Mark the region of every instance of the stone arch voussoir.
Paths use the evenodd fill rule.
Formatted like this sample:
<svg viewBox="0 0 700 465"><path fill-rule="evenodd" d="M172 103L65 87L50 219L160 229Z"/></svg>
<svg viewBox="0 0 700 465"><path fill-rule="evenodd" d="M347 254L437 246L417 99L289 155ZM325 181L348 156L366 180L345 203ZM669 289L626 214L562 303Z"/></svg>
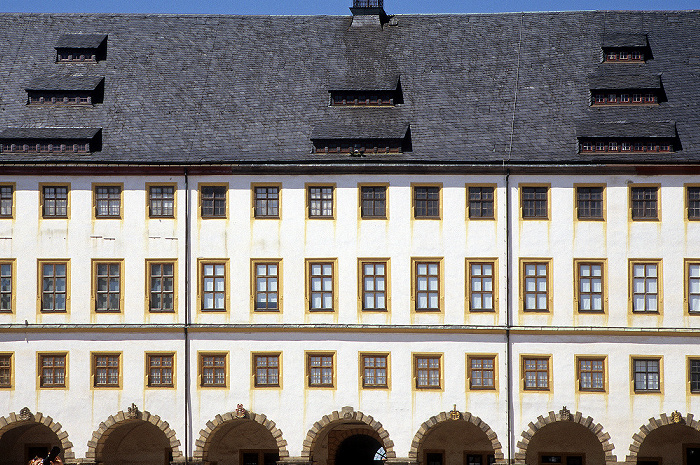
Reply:
<svg viewBox="0 0 700 465"><path fill-rule="evenodd" d="M217 414L214 419L207 422L205 428L199 431L199 437L195 442L195 449L192 456L196 460L203 460L207 454L210 444L209 440L217 429L226 423L233 421L253 421L260 424L264 427L271 433L277 444L280 459L289 457L289 453L287 449L287 442L283 439L283 435L281 430L277 428L275 422L269 419L263 414L258 414L248 411L241 415L234 411L223 414L224 415Z"/></svg>
<svg viewBox="0 0 700 465"><path fill-rule="evenodd" d="M626 458L625 462L632 464L636 464L639 451L642 443L647 436L654 430L666 425L679 424L683 424L700 432L700 422L696 421L692 413L683 416L677 411L670 414L663 413L657 418L652 417L647 424L640 427L639 431L633 435L633 441L629 448L629 454Z"/></svg>
<svg viewBox="0 0 700 465"><path fill-rule="evenodd" d="M606 465L613 465L617 463L617 457L613 454L614 448L614 444L610 442L610 435L606 432L601 424L595 422L591 416L584 417L580 411L572 415L565 407L558 413L551 411L545 416L539 416L536 422L529 423L528 429L522 432L520 441L517 444L518 451L515 455L515 465L525 465L527 450L529 443L536 432L545 426L553 423L562 422L572 422L577 423L585 427L592 432L600 443L604 452L605 460Z"/></svg>
<svg viewBox="0 0 700 465"><path fill-rule="evenodd" d="M16 427L36 423L41 424L47 427L55 433L60 441L64 459L75 459L75 455L72 450L73 444L69 441L67 432L64 431L61 424L54 421L50 416L46 416L40 412L31 413L26 406L18 413L12 412L6 417L0 417L0 437L6 432Z"/></svg>
<svg viewBox="0 0 700 465"><path fill-rule="evenodd" d="M301 456L309 459L319 433L326 427L346 421L355 421L363 423L369 426L376 434L378 440L382 443L385 450L387 459L397 458L394 449L394 444L391 440L388 432L384 429L383 425L372 417L359 411L354 411L353 407L344 407L339 411L335 411L322 417L321 420L317 421L308 432L304 441ZM362 431L357 432L362 433Z"/></svg>
<svg viewBox="0 0 700 465"><path fill-rule="evenodd" d="M180 448L181 443L177 438L174 430L170 428L169 424L158 416L145 411L141 412L133 404L132 407L125 411L121 411L114 415L110 415L105 421L101 422L97 429L92 434L92 436L87 445L86 459L96 459L97 447L105 443L110 434L118 427L125 423L137 420L149 422L161 430L165 435L169 442L172 452L173 460L179 461L184 457Z"/></svg>
<svg viewBox="0 0 700 465"><path fill-rule="evenodd" d="M496 434L491 427L477 416L475 416L468 412L460 413L462 412L442 412L437 415L430 417L427 421L423 422L414 436L409 452L409 460L414 463L418 461L418 451L424 439L432 429L445 422L460 421L465 421L478 427L486 434L492 445L494 452L494 456L496 460L496 464L504 464L506 460L503 453L501 444Z"/></svg>

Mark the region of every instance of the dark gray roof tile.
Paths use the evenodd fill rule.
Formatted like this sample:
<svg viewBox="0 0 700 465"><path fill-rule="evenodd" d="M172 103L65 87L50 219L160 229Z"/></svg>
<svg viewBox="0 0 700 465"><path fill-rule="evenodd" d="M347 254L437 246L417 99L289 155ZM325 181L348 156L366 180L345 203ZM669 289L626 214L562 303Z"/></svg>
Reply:
<svg viewBox="0 0 700 465"><path fill-rule="evenodd" d="M95 49L99 48L107 37L107 34L64 34L60 36L55 44L55 48Z"/></svg>
<svg viewBox="0 0 700 465"><path fill-rule="evenodd" d="M73 127L69 128L61 127L44 127L40 128L28 127L19 127L17 128L6 128L0 132L0 139L87 139L91 139L101 131L101 128L89 128Z"/></svg>
<svg viewBox="0 0 700 465"><path fill-rule="evenodd" d="M79 90L93 91L105 78L101 76L73 75L44 75L33 78L25 87L26 90L62 90L66 91Z"/></svg>
<svg viewBox="0 0 700 465"><path fill-rule="evenodd" d="M656 137L665 138L676 138L676 127L675 122L666 122L593 122L581 123L577 128L577 133L578 137L646 137L652 138Z"/></svg>
<svg viewBox="0 0 700 465"><path fill-rule="evenodd" d="M620 69L611 70L609 65L596 74L589 76L589 84L591 89L661 89L661 80L659 75L646 73L641 70L618 70Z"/></svg>
<svg viewBox="0 0 700 465"><path fill-rule="evenodd" d="M621 48L625 47L636 48L640 48L647 47L648 45L647 35L639 33L606 33L603 38L602 43L602 48Z"/></svg>

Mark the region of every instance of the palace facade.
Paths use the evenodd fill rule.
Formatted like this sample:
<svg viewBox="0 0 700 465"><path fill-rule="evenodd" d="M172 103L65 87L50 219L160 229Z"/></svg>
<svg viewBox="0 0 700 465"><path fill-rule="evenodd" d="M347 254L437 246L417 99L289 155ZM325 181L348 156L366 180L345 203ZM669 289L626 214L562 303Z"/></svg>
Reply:
<svg viewBox="0 0 700 465"><path fill-rule="evenodd" d="M493 465L698 465L700 450L700 278L700 15L699 11L526 13L473 15L387 15L381 3L354 2L351 16L210 16L78 14L0 14L0 280L0 465L19 465L59 444L66 463L117 465L186 463L213 465Z"/></svg>

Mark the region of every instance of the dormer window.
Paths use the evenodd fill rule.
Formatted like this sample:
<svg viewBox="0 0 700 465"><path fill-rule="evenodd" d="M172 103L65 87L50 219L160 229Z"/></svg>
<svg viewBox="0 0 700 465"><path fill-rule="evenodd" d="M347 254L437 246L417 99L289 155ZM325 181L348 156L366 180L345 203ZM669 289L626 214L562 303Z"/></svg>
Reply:
<svg viewBox="0 0 700 465"><path fill-rule="evenodd" d="M396 91L358 91L346 90L344 91L330 91L331 95L331 105L336 106L391 106L395 105Z"/></svg>
<svg viewBox="0 0 700 465"><path fill-rule="evenodd" d="M614 63L642 63L651 58L651 52L646 34L641 34L610 33L603 38L602 46L604 61Z"/></svg>
<svg viewBox="0 0 700 465"><path fill-rule="evenodd" d="M101 34L66 34L60 36L55 46L56 52L56 61L65 63L76 62L97 62L106 59L106 55L107 35Z"/></svg>
<svg viewBox="0 0 700 465"><path fill-rule="evenodd" d="M579 152L583 154L588 153L665 153L674 152L680 149L680 145L675 127L675 122L649 122L647 123L585 123L577 129L579 142Z"/></svg>
<svg viewBox="0 0 700 465"><path fill-rule="evenodd" d="M101 150L101 128L8 128L0 132L0 152L5 153L89 153Z"/></svg>
<svg viewBox="0 0 700 465"><path fill-rule="evenodd" d="M46 76L33 79L26 87L27 95L27 103L31 105L89 105L102 103L104 91L104 78L100 76Z"/></svg>
<svg viewBox="0 0 700 465"><path fill-rule="evenodd" d="M367 107L388 106L403 104L403 96L399 76L395 75L384 78L368 79L364 77L358 78L344 77L336 80L329 92L331 106L363 106Z"/></svg>
<svg viewBox="0 0 700 465"><path fill-rule="evenodd" d="M313 146L312 153L321 154L345 154L353 156L362 156L374 154L395 154L412 151L410 129L408 124L392 125L388 127L374 126L367 127L337 124L333 124L326 127L316 128L311 138Z"/></svg>
<svg viewBox="0 0 700 465"><path fill-rule="evenodd" d="M659 75L638 73L623 73L618 70L613 71L609 68L600 74L589 76L589 84L591 91L591 106L618 105L655 105L666 100Z"/></svg>

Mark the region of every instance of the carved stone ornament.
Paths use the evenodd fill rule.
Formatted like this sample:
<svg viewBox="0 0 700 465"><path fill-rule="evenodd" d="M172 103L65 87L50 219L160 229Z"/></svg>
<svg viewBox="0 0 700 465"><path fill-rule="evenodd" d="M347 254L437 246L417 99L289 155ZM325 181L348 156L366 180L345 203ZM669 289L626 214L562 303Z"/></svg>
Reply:
<svg viewBox="0 0 700 465"><path fill-rule="evenodd" d="M129 408L128 406L127 414L127 418L132 419L136 419L139 415L139 411L137 406L133 403L132 404Z"/></svg>
<svg viewBox="0 0 700 465"><path fill-rule="evenodd" d="M567 408L566 406L563 406L559 413L562 421L570 421L571 419L571 413Z"/></svg>
<svg viewBox="0 0 700 465"><path fill-rule="evenodd" d="M671 417L671 422L674 423L681 423L683 420L683 418L680 412L676 410L677 411L672 412Z"/></svg>
<svg viewBox="0 0 700 465"><path fill-rule="evenodd" d="M244 409L243 404L238 404L236 409L235 412L235 417L241 419L246 418L247 416L247 412L245 408Z"/></svg>
<svg viewBox="0 0 700 465"><path fill-rule="evenodd" d="M456 408L456 403L455 405L454 403L453 408L449 413L451 421L452 420L458 420L462 418L461 412L459 412Z"/></svg>
<svg viewBox="0 0 700 465"><path fill-rule="evenodd" d="M33 419L33 415L29 409L27 408L29 407L25 407L20 410L19 415L19 419L23 421L25 421Z"/></svg>

